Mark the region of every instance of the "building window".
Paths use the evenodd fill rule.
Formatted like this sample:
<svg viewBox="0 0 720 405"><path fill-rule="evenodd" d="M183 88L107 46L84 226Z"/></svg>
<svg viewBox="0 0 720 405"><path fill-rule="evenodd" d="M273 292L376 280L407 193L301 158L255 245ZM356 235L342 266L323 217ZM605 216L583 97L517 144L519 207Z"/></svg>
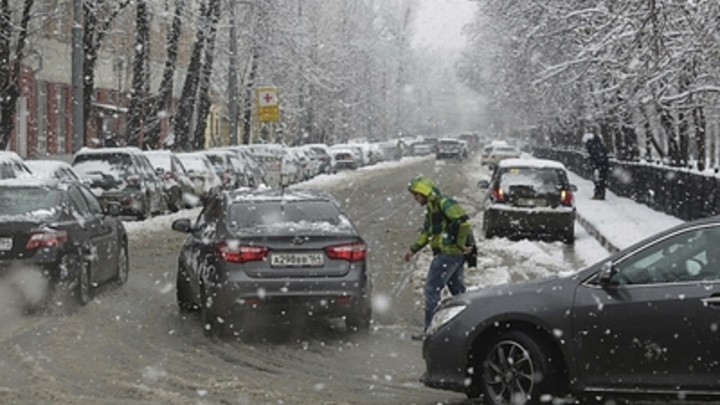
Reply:
<svg viewBox="0 0 720 405"><path fill-rule="evenodd" d="M37 146L35 151L37 155L44 155L47 151L47 132L48 128L47 121L48 123L47 106L47 83L41 81L38 86L38 123Z"/></svg>

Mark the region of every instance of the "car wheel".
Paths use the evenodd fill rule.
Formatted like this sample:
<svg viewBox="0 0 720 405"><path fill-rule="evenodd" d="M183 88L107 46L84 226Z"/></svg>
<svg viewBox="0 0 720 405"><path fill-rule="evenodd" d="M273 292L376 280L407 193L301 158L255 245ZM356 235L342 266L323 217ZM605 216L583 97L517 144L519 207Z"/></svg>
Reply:
<svg viewBox="0 0 720 405"><path fill-rule="evenodd" d="M188 278L185 272L179 268L178 269L176 281L176 297L180 313L189 313L198 309L193 303L190 283Z"/></svg>
<svg viewBox="0 0 720 405"><path fill-rule="evenodd" d="M84 260L77 258L78 274L78 280L76 290L76 295L77 301L80 306L85 306L92 300L92 290L90 268L89 264Z"/></svg>
<svg viewBox="0 0 720 405"><path fill-rule="evenodd" d="M345 318L346 329L350 332L366 332L370 330L371 320L371 310L369 307L362 310L348 314Z"/></svg>
<svg viewBox="0 0 720 405"><path fill-rule="evenodd" d="M129 273L129 263L127 251L127 242L123 241L120 249L118 253L117 267L117 271L115 279L116 284L121 285L125 284L127 281Z"/></svg>
<svg viewBox="0 0 720 405"><path fill-rule="evenodd" d="M150 195L146 195L144 199L142 207L142 211L140 211L136 214L136 218L139 222L140 221L150 218L152 214L151 200L149 196Z"/></svg>
<svg viewBox="0 0 720 405"><path fill-rule="evenodd" d="M172 192L171 192L168 198L168 209L172 212L174 213L179 211L182 203L182 192L178 189L176 189Z"/></svg>
<svg viewBox="0 0 720 405"><path fill-rule="evenodd" d="M208 337L218 337L222 335L222 324L218 316L215 312L213 307L214 305L213 298L207 295L204 287L201 287L201 300L200 313L203 331L203 334Z"/></svg>
<svg viewBox="0 0 720 405"><path fill-rule="evenodd" d="M502 332L493 339L488 346L489 348L480 358L482 362L482 377L480 383L486 404L499 405L537 404L541 402L541 398L551 394L554 399L559 394L560 360L555 351L549 350L531 336L523 332L510 330ZM468 389L468 396L477 394L477 382L473 380L474 389Z"/></svg>

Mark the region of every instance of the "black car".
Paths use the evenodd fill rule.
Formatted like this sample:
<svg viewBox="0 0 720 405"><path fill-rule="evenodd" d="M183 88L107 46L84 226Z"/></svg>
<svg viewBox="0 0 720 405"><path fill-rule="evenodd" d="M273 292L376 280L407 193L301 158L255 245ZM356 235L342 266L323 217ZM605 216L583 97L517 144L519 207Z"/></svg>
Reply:
<svg viewBox="0 0 720 405"><path fill-rule="evenodd" d="M525 404L564 398L639 396L648 399L720 399L720 347L718 343L720 324L720 216L682 224L653 236L610 256L599 263L567 276L489 287L447 299L439 305L422 347L427 370L421 380L430 387L463 392L470 398L482 396L488 404Z"/></svg>
<svg viewBox="0 0 720 405"><path fill-rule="evenodd" d="M568 244L575 243L574 228L576 213L573 193L578 188L569 182L566 169L562 163L553 160L539 159L505 159L500 162L493 172L492 177L489 181L481 180L477 186L486 191L483 201L484 209L482 228L487 239L497 236L547 238L561 240Z"/></svg>
<svg viewBox="0 0 720 405"><path fill-rule="evenodd" d="M111 279L122 285L128 278L128 255L127 236L122 222L114 217L120 213L120 206L116 203L109 204L105 212L97 198L84 186L79 183L63 183L44 180L17 179L0 181L0 277L9 275L16 271L38 270L50 286L44 297L49 298L54 293L70 293L81 306L91 301L94 287ZM39 302L29 304L42 304L46 299Z"/></svg>
<svg viewBox="0 0 720 405"><path fill-rule="evenodd" d="M207 202L194 224L188 219L175 220L172 229L189 234L180 252L177 277L177 300L181 311L200 310L204 330L208 336L225 332L242 332L244 316L289 314L307 316L343 317L348 330L368 330L371 322L371 282L366 262L367 245L332 195L318 191L293 189L268 189L260 190L240 189L218 193Z"/></svg>
<svg viewBox="0 0 720 405"><path fill-rule="evenodd" d="M435 155L437 159L456 159L461 160L467 158L469 153L466 141L453 138L442 138L437 141Z"/></svg>
<svg viewBox="0 0 720 405"><path fill-rule="evenodd" d="M104 206L111 202L120 203L124 215L133 215L139 220L143 220L157 214L164 213L167 209L167 201L165 195L163 182L157 175L151 163L140 149L133 147L95 148L83 148L74 155L73 168L92 189L99 192L98 199Z"/></svg>

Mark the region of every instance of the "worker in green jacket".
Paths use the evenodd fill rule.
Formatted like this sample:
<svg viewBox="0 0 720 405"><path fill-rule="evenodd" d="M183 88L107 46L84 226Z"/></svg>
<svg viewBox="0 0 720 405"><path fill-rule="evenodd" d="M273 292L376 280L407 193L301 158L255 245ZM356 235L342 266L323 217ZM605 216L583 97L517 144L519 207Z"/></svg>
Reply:
<svg viewBox="0 0 720 405"><path fill-rule="evenodd" d="M453 199L445 196L435 187L432 180L424 176L418 176L410 182L409 189L415 200L426 208L426 215L421 233L405 255L404 260L408 262L413 255L429 244L434 254L427 275L424 289L425 303L424 329L423 334L413 336L413 340L423 340L425 332L429 326L436 308L440 301L442 290L446 285L452 295L463 293L467 290L464 284L464 263L465 255L470 253L471 248L468 244L468 238L471 233L471 224L467 215L460 205Z"/></svg>

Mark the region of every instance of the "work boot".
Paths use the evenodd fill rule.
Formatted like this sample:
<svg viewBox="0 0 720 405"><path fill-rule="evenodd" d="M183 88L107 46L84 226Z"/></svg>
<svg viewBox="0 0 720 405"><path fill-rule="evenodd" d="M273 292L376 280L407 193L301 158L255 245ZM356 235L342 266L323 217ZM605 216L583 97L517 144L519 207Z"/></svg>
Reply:
<svg viewBox="0 0 720 405"><path fill-rule="evenodd" d="M412 340L417 341L422 341L425 339L426 335L424 332L423 333L413 334L411 337Z"/></svg>

